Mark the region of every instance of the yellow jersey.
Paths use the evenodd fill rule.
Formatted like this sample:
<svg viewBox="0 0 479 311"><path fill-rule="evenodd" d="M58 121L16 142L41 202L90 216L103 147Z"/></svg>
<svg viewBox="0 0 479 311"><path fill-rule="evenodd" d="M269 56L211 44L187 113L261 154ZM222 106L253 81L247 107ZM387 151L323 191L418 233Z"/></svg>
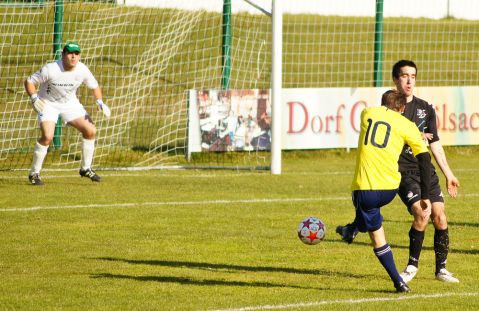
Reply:
<svg viewBox="0 0 479 311"><path fill-rule="evenodd" d="M414 155L428 151L426 146L416 125L399 113L384 106L378 107L369 107L364 109L361 114L361 126L358 144L358 150L355 173L351 188L353 190L393 190L399 187L401 176L398 170L398 160L405 144L409 145Z"/></svg>

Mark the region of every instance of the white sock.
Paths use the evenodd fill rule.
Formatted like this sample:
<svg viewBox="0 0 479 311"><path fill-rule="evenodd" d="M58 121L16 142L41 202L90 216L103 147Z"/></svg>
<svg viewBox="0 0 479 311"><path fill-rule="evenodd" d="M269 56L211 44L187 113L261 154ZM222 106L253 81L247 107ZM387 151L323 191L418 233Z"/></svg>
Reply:
<svg viewBox="0 0 479 311"><path fill-rule="evenodd" d="M91 168L92 160L93 162L93 157L95 146L95 139L91 139L91 140L83 138L82 147L82 152L81 169L85 170Z"/></svg>
<svg viewBox="0 0 479 311"><path fill-rule="evenodd" d="M36 173L40 173L45 157L46 157L49 146L44 146L42 145L38 142L36 142L34 149L32 165L29 173L31 174Z"/></svg>

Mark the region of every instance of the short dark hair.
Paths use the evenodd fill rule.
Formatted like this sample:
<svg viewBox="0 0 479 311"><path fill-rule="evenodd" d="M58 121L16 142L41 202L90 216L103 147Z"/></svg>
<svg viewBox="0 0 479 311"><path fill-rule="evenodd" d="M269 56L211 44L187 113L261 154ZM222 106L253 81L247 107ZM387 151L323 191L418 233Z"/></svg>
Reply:
<svg viewBox="0 0 479 311"><path fill-rule="evenodd" d="M388 90L382 95L381 104L383 106L385 106L392 110L397 111L401 111L402 108L406 105L407 101L407 96L404 94L396 90Z"/></svg>
<svg viewBox="0 0 479 311"><path fill-rule="evenodd" d="M409 60L401 60L397 62L396 62L393 67L392 70L392 77L396 79L398 79L401 71L401 68L407 66L415 68L417 74L417 68L416 64L413 61Z"/></svg>

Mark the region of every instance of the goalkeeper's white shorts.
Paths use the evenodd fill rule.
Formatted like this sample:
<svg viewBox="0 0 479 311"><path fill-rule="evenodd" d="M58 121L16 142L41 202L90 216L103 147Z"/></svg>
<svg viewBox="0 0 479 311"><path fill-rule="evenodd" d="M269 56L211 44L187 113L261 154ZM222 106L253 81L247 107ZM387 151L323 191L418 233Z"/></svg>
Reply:
<svg viewBox="0 0 479 311"><path fill-rule="evenodd" d="M63 122L66 123L89 114L87 112L78 100L73 100L66 103L56 103L45 101L45 105L44 110L40 113L38 113L38 119L40 123L44 121L52 121L56 123L59 116L61 117Z"/></svg>

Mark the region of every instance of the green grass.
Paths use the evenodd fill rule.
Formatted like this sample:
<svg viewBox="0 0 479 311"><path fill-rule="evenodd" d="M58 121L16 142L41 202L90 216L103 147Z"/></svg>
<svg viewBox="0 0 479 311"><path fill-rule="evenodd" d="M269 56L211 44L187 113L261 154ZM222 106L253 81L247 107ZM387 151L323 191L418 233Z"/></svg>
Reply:
<svg viewBox="0 0 479 311"><path fill-rule="evenodd" d="M413 292L405 295L396 294L387 275L375 257L366 235L360 235L351 246L341 242L333 228L351 220L353 216L349 186L353 174L355 153L338 150L284 153L282 174L278 176L265 172L180 170L137 172L101 172L104 180L99 185L79 178L76 172L44 171L45 187L35 187L27 185L25 172L0 172L0 246L0 309L9 310L209 310L271 305L283 310L471 310L479 308L479 254L477 240L479 189L476 179L479 165L478 147L464 148L445 148L450 165L461 182L460 195L457 199L446 198L451 244L448 267L462 282L452 285L434 280L433 226L427 229L418 276L410 283ZM402 269L407 261L408 249L408 232L412 219L400 201L396 199L383 209L384 223L388 241L392 246L398 268ZM296 227L300 220L309 215L319 216L328 225L326 239L317 246L306 246L296 237Z"/></svg>

